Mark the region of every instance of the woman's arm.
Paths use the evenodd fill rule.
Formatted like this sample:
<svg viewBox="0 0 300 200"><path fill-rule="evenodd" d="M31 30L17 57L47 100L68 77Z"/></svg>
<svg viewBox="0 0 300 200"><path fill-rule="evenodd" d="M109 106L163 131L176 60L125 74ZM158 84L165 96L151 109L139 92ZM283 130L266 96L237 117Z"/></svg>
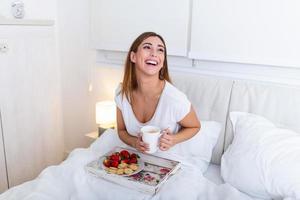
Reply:
<svg viewBox="0 0 300 200"><path fill-rule="evenodd" d="M149 148L147 144L143 142L142 141L141 136L136 137L131 135L127 132L126 127L124 122L123 117L121 110L117 107L117 126L119 138L125 143L135 148L139 151L144 152L148 150L149 150Z"/></svg>
<svg viewBox="0 0 300 200"><path fill-rule="evenodd" d="M173 146L179 143L189 139L193 137L193 136L197 134L201 127L201 125L194 110L192 106L190 111L179 123L181 126L181 130L176 134L172 134L169 129L163 134L160 140L160 149L163 150L167 150Z"/></svg>

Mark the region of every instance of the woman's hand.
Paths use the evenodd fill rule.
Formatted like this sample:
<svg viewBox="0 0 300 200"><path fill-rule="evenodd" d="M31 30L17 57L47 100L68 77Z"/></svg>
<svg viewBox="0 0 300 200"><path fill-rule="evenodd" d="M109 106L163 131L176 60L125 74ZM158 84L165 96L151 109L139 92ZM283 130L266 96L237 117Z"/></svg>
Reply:
<svg viewBox="0 0 300 200"><path fill-rule="evenodd" d="M138 134L137 138L135 138L135 143L134 141L133 147L137 149L139 151L143 153L146 153L144 152L149 150L149 145L146 143L142 141L142 137L141 134Z"/></svg>
<svg viewBox="0 0 300 200"><path fill-rule="evenodd" d="M175 135L171 133L170 129L169 128L165 130L164 131L164 132L160 138L159 145L160 150L165 151L169 149L176 144L175 137Z"/></svg>

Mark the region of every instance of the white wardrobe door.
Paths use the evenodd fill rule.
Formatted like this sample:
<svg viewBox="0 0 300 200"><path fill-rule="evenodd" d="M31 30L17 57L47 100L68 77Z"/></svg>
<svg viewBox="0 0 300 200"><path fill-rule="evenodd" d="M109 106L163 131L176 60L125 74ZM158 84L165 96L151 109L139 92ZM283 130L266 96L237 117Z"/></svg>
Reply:
<svg viewBox="0 0 300 200"><path fill-rule="evenodd" d="M169 55L186 56L187 52L189 28L189 17L190 1L174 0L152 0L151 2L147 0L131 0L127 1L113 0L91 0L91 38L92 46L98 49L121 51L128 51L129 48L134 39L143 32L150 31L156 32L162 35L165 39Z"/></svg>
<svg viewBox="0 0 300 200"><path fill-rule="evenodd" d="M192 11L191 49L188 57L203 60L212 60L244 63L299 67L300 63L299 50L300 52L300 28L299 24L300 14L300 1L296 0L291 0L287 1L281 0L253 0L243 1L229 0L225 1L213 0L194 0Z"/></svg>
<svg viewBox="0 0 300 200"><path fill-rule="evenodd" d="M57 63L55 47L55 39L54 35L44 34L44 28L41 27L33 31L31 27L25 27L14 32L21 34L8 38L9 53L6 55L4 70L0 72L3 86L0 91L2 96L1 101L3 132L5 140L6 153L9 185L13 186L34 178L48 165L59 163L63 157L63 139L61 121L61 101L59 73L59 67ZM42 32L41 36L38 32Z"/></svg>
<svg viewBox="0 0 300 200"><path fill-rule="evenodd" d="M8 188L7 182L6 169L5 157L4 152L4 147L2 135L1 116L1 109L0 112L0 194Z"/></svg>

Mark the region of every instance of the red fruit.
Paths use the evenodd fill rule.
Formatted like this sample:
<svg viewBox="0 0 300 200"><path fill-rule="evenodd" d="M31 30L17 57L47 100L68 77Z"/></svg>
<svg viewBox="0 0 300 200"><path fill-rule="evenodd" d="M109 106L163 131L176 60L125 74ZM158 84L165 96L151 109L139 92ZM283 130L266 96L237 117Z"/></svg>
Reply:
<svg viewBox="0 0 300 200"><path fill-rule="evenodd" d="M121 156L114 154L110 156L110 160L115 161L117 161L117 163L120 159L120 157Z"/></svg>
<svg viewBox="0 0 300 200"><path fill-rule="evenodd" d="M123 163L129 164L130 162L130 160L129 159L125 159L120 162Z"/></svg>
<svg viewBox="0 0 300 200"><path fill-rule="evenodd" d="M106 167L110 167L110 162L111 164L110 160L106 159L103 161L103 165Z"/></svg>
<svg viewBox="0 0 300 200"><path fill-rule="evenodd" d="M135 163L136 165L137 161L137 158L134 158L134 157L130 159L129 163L132 164L130 163Z"/></svg>
<svg viewBox="0 0 300 200"><path fill-rule="evenodd" d="M130 158L130 153L126 150L122 150L120 153L120 155L122 159L126 159Z"/></svg>
<svg viewBox="0 0 300 200"><path fill-rule="evenodd" d="M119 162L117 161L111 161L110 166L110 167L114 167L117 168L119 164Z"/></svg>
<svg viewBox="0 0 300 200"><path fill-rule="evenodd" d="M130 158L139 158L139 156L137 154L133 153L130 155Z"/></svg>

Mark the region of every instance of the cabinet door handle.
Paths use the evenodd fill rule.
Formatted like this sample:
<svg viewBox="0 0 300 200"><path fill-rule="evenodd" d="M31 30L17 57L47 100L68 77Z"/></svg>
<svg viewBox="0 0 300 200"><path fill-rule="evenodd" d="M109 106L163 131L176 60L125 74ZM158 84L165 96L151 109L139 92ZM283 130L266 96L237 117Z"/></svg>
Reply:
<svg viewBox="0 0 300 200"><path fill-rule="evenodd" d="M0 43L0 53L4 53L8 52L9 49L7 44L5 43Z"/></svg>

